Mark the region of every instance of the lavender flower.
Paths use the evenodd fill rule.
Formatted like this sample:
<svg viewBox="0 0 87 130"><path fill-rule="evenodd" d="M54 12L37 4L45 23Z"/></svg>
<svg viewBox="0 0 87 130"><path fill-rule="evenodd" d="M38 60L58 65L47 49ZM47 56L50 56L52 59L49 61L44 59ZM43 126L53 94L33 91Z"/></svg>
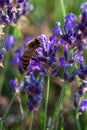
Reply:
<svg viewBox="0 0 87 130"><path fill-rule="evenodd" d="M10 79L9 84L14 91L15 91L17 86L18 86L18 82L16 78L15 80L11 80Z"/></svg>
<svg viewBox="0 0 87 130"><path fill-rule="evenodd" d="M38 67L37 68L41 69L43 71L47 74L53 74L57 73L60 68L60 67L64 67L64 69L63 78L68 80L70 78L69 76L69 72L68 72L70 67L76 62L78 64L82 64L84 61L84 59L82 55L82 48L81 51L78 47L79 43L78 45L79 39L77 38L78 32L78 26L79 28L81 24L80 24L79 23L76 16L75 15L71 13L72 14L68 14L65 18L65 20L64 25L62 30L59 22L56 22L55 25L57 27L52 29L53 34L54 35L50 36L49 40L47 40L45 35L41 34L43 35L38 36L38 39L41 41L42 47L37 49L38 55L39 56L34 56L31 58L36 60L35 61ZM55 45L60 45L62 46L64 51L64 55L57 60L56 61L57 46ZM31 62L31 65L28 67L33 69L31 70L35 70L35 66L32 66L32 60ZM81 9L81 14L83 17L83 12L85 12L86 13L87 11ZM76 74L72 74L72 76L71 80L74 79ZM82 24L82 19L81 17L81 22ZM84 38L81 36L83 39L84 42ZM86 19L84 19L85 21L86 22ZM86 24L83 26L85 27ZM86 30L85 33L86 35ZM57 63L56 65L54 64ZM58 40L57 38L58 36Z"/></svg>
<svg viewBox="0 0 87 130"><path fill-rule="evenodd" d="M12 57L11 64L16 66L20 73L23 74L23 70L21 65L22 53L22 48L23 50L22 46L20 46L15 50L14 54L16 54Z"/></svg>
<svg viewBox="0 0 87 130"><path fill-rule="evenodd" d="M6 40L4 46L7 51L11 50L14 46L14 45L16 38L15 37L11 35L7 35L6 38Z"/></svg>
<svg viewBox="0 0 87 130"><path fill-rule="evenodd" d="M9 0L1 0L0 3L0 23L3 24L9 24L14 26L17 20L18 15L20 12L20 16L26 14L26 12L27 12L32 8L28 7L31 5L29 5L27 0L11 0L13 1Z"/></svg>
<svg viewBox="0 0 87 130"><path fill-rule="evenodd" d="M64 25L62 29L61 28L60 24L61 23L57 22L55 24L56 27L52 29L53 34L52 37L57 39L58 41L58 43L57 44L62 46L63 48L63 52L64 52L63 56L59 58L58 62L58 66L53 70L53 72L57 70L61 67L64 67L64 71L63 76L64 80L68 80L69 78L69 68L71 68L74 62L80 62L81 58L82 60L81 55L80 57L76 50L74 52L73 47L75 43L76 37L75 39L74 33L75 29L77 26L77 17L73 14L72 13L67 15L66 14Z"/></svg>
<svg viewBox="0 0 87 130"><path fill-rule="evenodd" d="M80 22L78 22L77 26L74 33L76 39L75 42L78 50L82 52L83 52L83 50L87 49L87 2L83 3L82 2L80 9L81 13Z"/></svg>
<svg viewBox="0 0 87 130"><path fill-rule="evenodd" d="M56 46L57 40L53 39L52 40L52 36L51 38L50 36L48 41L46 37L44 34L42 34L36 38L40 39L39 40L41 44L42 45L35 50L36 52L35 54L34 52L30 58L29 66L27 68L28 74L32 71L38 70L44 72L47 76L49 72L50 75L51 73L53 68L56 64L56 54L58 47ZM30 40L30 38L28 38L26 39L24 44ZM37 52L37 56L36 54Z"/></svg>
<svg viewBox="0 0 87 130"><path fill-rule="evenodd" d="M18 95L23 89L24 85L24 81L22 81L19 85L18 82L17 77L16 79L10 80L9 83L10 87L12 88L16 95L17 94Z"/></svg>
<svg viewBox="0 0 87 130"><path fill-rule="evenodd" d="M60 37L59 42L60 40L60 44L68 44L72 46L74 43L74 39L75 41L74 36L74 29L76 28L77 24L77 19L75 15L71 13L72 14L68 14L65 18L64 26L63 29L61 29L60 24L59 22L55 22L55 24L56 28L53 28L52 31L53 33L53 37L59 36Z"/></svg>
<svg viewBox="0 0 87 130"><path fill-rule="evenodd" d="M33 54L30 60L28 68L27 67L28 72L38 70L44 72L46 75L51 74L49 75L53 74L52 75L56 74L61 67L64 67L65 69L65 70L69 68L70 67L73 62L74 64L74 58L71 59L68 48L68 46L64 44L63 46L64 48L64 56L60 57L57 61L56 56L58 48L58 39L57 41L54 37L50 36L48 41L46 37L44 34L40 34L42 35L38 36L38 40L39 39L41 43L41 47L40 47L36 50L38 54L39 55ZM76 55L72 56L75 57L75 56ZM68 74L68 70L67 73ZM67 76L68 79L68 75Z"/></svg>
<svg viewBox="0 0 87 130"><path fill-rule="evenodd" d="M29 0L25 0L27 1L22 3L24 4L18 4L17 7L18 9L21 8L21 10L18 10L17 17L19 17L23 15L27 15L29 11L33 10L33 5L29 5Z"/></svg>
<svg viewBox="0 0 87 130"><path fill-rule="evenodd" d="M83 79L81 80L86 80L87 78L87 65L81 64L80 67L75 69L76 74L80 77L79 78Z"/></svg>
<svg viewBox="0 0 87 130"><path fill-rule="evenodd" d="M52 38L56 38L58 40L58 44L62 46L63 48L64 53L62 57L59 58L59 64L61 65L55 66L57 67L53 70L54 72L56 71L62 66L64 67L63 78L65 81L67 80L71 82L76 79L77 74L78 76L80 81L80 85L77 88L78 91L77 92L74 96L74 106L82 111L86 110L87 108L87 102L85 98L84 100L84 96L87 90L87 65L84 64L84 60L83 51L86 50L87 50L87 2L83 3L82 2L80 9L81 14L80 16L80 20L78 20L76 16L73 14L72 13L67 15L65 18L64 25L62 29L61 30L61 26L59 22L55 22L55 28L52 29L53 34L52 37ZM79 102L80 100L81 102L81 103ZM71 68L71 73L70 71ZM83 97L83 101L82 99Z"/></svg>
<svg viewBox="0 0 87 130"><path fill-rule="evenodd" d="M85 110L87 110L87 99L83 99L80 104L79 111L81 113Z"/></svg>
<svg viewBox="0 0 87 130"><path fill-rule="evenodd" d="M77 92L78 97L75 96L74 101L74 105L75 107L78 106L76 107L80 110L78 111L81 112L85 110L86 109L86 105L84 99L85 101L84 96L87 91L87 65L82 64L81 63L79 67L74 69L73 73L70 80L73 81L71 79L75 80L76 75L78 75L80 82L80 84L77 88L78 91ZM80 100L80 104L79 102ZM75 105L76 103L77 105Z"/></svg>
<svg viewBox="0 0 87 130"><path fill-rule="evenodd" d="M58 42L59 40L59 44L61 44L64 48L66 43L67 44L69 49L72 50L73 50L73 54L72 56L77 53L76 63L77 62L79 62L78 59L79 54L81 59L83 58L81 58L83 51L83 50L87 49L87 44L86 46L87 39L86 41L87 37L87 26L86 28L87 24L87 11L86 6L87 8L87 1L85 4L84 2L81 6L81 10L80 8L81 14L80 23L77 18L74 14L71 14L73 13L67 15L65 18L65 20L64 24L63 29L61 29L60 24L61 23L56 22L55 25L56 27L52 29L53 34L53 38L54 37L58 36L59 37Z"/></svg>
<svg viewBox="0 0 87 130"><path fill-rule="evenodd" d="M86 45L87 39L86 41L87 37L87 26L86 28L87 24L87 2L82 4L80 9L81 13L80 23L77 18L74 14L71 14L73 13L67 15L65 18L65 20L63 28L61 29L60 23L59 22L55 22L55 25L56 27L52 29L53 35L52 37L57 39L58 40L58 44L59 44L63 47L64 53L64 59L63 63L64 71L63 76L66 80L66 76L68 79L68 69L69 68L76 62L76 63L81 65L82 63L83 65L84 59L83 55L82 55L84 50L87 49ZM74 72L74 74L71 75L70 80L75 79L75 74L77 72ZM59 69L59 67L58 65L54 71L58 69ZM81 75L83 73L79 74L80 77ZM67 65L68 67L68 68L66 68Z"/></svg>
<svg viewBox="0 0 87 130"><path fill-rule="evenodd" d="M56 61L56 54L58 47L56 46L57 40L53 39L52 39L50 36L48 41L46 37L46 36L43 34L39 36L38 37L41 42L42 46L42 50L40 51L38 50L39 55L40 55L42 60L43 60L44 63L44 60L48 67L49 65L49 67L52 66Z"/></svg>
<svg viewBox="0 0 87 130"><path fill-rule="evenodd" d="M30 73L30 79L29 76L25 76L24 80L25 86L25 91L28 95L28 101L26 103L28 107L28 108L30 111L34 111L38 110L38 108L43 96L42 92L43 90L43 86L42 77L44 76L43 73L39 73L39 77L38 81L35 77L33 72Z"/></svg>

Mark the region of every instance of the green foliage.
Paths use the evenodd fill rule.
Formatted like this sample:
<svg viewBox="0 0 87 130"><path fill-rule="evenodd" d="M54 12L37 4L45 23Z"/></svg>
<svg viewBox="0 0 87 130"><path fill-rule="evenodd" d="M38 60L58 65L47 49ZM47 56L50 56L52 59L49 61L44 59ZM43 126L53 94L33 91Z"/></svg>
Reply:
<svg viewBox="0 0 87 130"><path fill-rule="evenodd" d="M15 36L19 38L22 38L22 35L19 27L17 25L14 29L14 34L13 32L14 36Z"/></svg>

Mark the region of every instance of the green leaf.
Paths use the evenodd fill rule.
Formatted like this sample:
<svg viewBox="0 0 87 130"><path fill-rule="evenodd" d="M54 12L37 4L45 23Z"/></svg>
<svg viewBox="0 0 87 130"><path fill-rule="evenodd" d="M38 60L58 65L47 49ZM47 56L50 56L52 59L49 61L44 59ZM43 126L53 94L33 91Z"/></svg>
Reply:
<svg viewBox="0 0 87 130"><path fill-rule="evenodd" d="M18 37L19 38L23 37L22 36L20 29L17 25L14 30L14 36Z"/></svg>

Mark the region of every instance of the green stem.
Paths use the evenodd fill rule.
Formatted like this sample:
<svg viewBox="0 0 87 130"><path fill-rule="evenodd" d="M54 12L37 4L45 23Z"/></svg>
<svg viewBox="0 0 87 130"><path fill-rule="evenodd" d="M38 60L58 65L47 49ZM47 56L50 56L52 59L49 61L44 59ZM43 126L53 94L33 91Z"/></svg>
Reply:
<svg viewBox="0 0 87 130"><path fill-rule="evenodd" d="M30 123L29 130L32 130L33 119L34 113L32 110L31 114L31 118Z"/></svg>
<svg viewBox="0 0 87 130"><path fill-rule="evenodd" d="M77 130L81 130L80 122L79 117L78 110L76 110L76 120Z"/></svg>
<svg viewBox="0 0 87 130"><path fill-rule="evenodd" d="M65 9L64 2L63 0L60 0L62 12L63 13L63 17L65 17L66 13Z"/></svg>
<svg viewBox="0 0 87 130"><path fill-rule="evenodd" d="M47 109L48 105L49 93L50 81L50 76L48 76L47 83L47 92L46 90L47 94L46 92L46 97L45 110L44 123L44 130L46 130L46 126L47 118Z"/></svg>
<svg viewBox="0 0 87 130"><path fill-rule="evenodd" d="M7 116L12 105L15 99L15 95L16 96L15 94L12 98L12 99L5 112L3 118L5 119ZM2 130L3 125L3 121L1 122L0 123L0 130Z"/></svg>
<svg viewBox="0 0 87 130"><path fill-rule="evenodd" d="M21 122L21 130L24 130L24 112L21 100L20 96L19 95L18 100L20 110Z"/></svg>
<svg viewBox="0 0 87 130"><path fill-rule="evenodd" d="M20 108L21 120L24 120L24 113L23 106L22 105L20 95L18 98L19 108Z"/></svg>
<svg viewBox="0 0 87 130"><path fill-rule="evenodd" d="M6 118L12 105L15 99L16 95L15 94L12 98L10 103L5 112L4 116L2 117Z"/></svg>
<svg viewBox="0 0 87 130"><path fill-rule="evenodd" d="M56 130L58 130L59 122L59 118L57 122L56 120L55 129Z"/></svg>
<svg viewBox="0 0 87 130"><path fill-rule="evenodd" d="M4 36L2 42L2 47L4 47L7 35L9 34L9 30L10 26L9 25L5 27L4 30Z"/></svg>
<svg viewBox="0 0 87 130"><path fill-rule="evenodd" d="M56 109L54 113L54 117L53 115L54 119L54 121L59 113L62 103L63 99L64 99L66 86L65 84L62 88L60 96Z"/></svg>
<svg viewBox="0 0 87 130"><path fill-rule="evenodd" d="M0 76L1 76L0 79L0 96L2 91L2 90L5 79L5 75L8 67L9 61L10 54L9 56L9 54L4 57L6 57L4 65L3 71ZM5 35L3 41L3 47L4 47L6 39L7 34L8 36L9 30L9 26L6 27Z"/></svg>
<svg viewBox="0 0 87 130"><path fill-rule="evenodd" d="M66 83L62 88L59 100L58 99L58 103L53 116L53 121L55 122L59 113L63 100L65 95L66 89ZM54 127L53 125L53 127L52 130Z"/></svg>
<svg viewBox="0 0 87 130"><path fill-rule="evenodd" d="M4 67L2 73L0 75L0 95L1 95L2 90L5 79L5 75L7 71L9 63L9 59L10 55L8 54L6 54L6 57Z"/></svg>

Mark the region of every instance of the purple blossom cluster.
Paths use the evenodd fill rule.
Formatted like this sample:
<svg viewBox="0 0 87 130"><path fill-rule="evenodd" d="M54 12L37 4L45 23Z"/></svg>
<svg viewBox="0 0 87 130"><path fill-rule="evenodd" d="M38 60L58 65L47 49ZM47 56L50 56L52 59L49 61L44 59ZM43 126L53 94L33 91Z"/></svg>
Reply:
<svg viewBox="0 0 87 130"><path fill-rule="evenodd" d="M45 73L45 75L49 75L50 74L51 75L53 71L53 67L54 68L56 67L54 66L56 62L56 53L58 49L57 45L56 47L57 40L51 39L51 38L50 36L48 41L46 37L44 34L42 34L38 36L38 38L41 43L41 47L40 47L37 49L38 55L33 55L33 57L32 57L28 68L29 72L31 71L35 71L36 69Z"/></svg>
<svg viewBox="0 0 87 130"><path fill-rule="evenodd" d="M85 95L87 91L87 65L83 64L80 64L79 68L75 68L73 72L73 76L71 77L75 77L71 79L75 79L77 74L78 78L79 76L79 80L80 84L77 88L78 92L77 90L77 93L74 94L74 105L77 109L78 107L79 112L81 113L85 110L87 110L87 104L86 106L87 102L87 99L84 99Z"/></svg>
<svg viewBox="0 0 87 130"><path fill-rule="evenodd" d="M56 75L62 66L64 69L62 76L65 81L69 83L76 79L76 76L78 76L81 84L78 88L77 86L78 90L77 92L74 96L74 106L80 110L78 111L85 111L83 110L87 109L87 99L84 99L85 92L87 91L86 86L87 88L87 65L85 65L83 52L87 49L87 6L87 2L85 3L83 3L80 8L81 15L80 16L80 20L73 14L72 13L67 15L65 18L64 25L62 29L61 26L59 22L55 22L55 28L52 28L52 33L53 33L48 40L44 34L42 34L37 37L39 40L41 44L41 46L37 48L36 52L37 50L38 55L35 54L35 53L31 56L29 64L26 71L27 77L24 78L25 91L28 95L28 99L27 104L30 111L35 110L37 109L40 102L42 98L42 76L40 74L44 73L44 76L49 76L47 75L54 76ZM15 52L16 55L13 58L12 63L16 65L18 69L23 71L22 68L21 64L22 52L22 48L18 48ZM61 46L63 49L63 55L61 56L57 59L56 54L57 56L59 46ZM39 75L39 80L36 80L36 79L34 75L35 72L40 72ZM27 43L30 39L27 38Z"/></svg>
<svg viewBox="0 0 87 130"><path fill-rule="evenodd" d="M12 35L7 35L6 38L4 45L4 49L5 47L6 51L9 51L13 49L15 44L16 39L17 38Z"/></svg>
<svg viewBox="0 0 87 130"><path fill-rule="evenodd" d="M16 39L17 38L12 35L7 35L6 38L4 45L4 46L5 47L1 48L0 53L0 66L3 67L4 67L3 64L4 56L6 53L7 52L13 51L12 50L14 47Z"/></svg>
<svg viewBox="0 0 87 130"><path fill-rule="evenodd" d="M25 76L21 83L19 84L18 85L18 81L19 80L15 79L10 80L9 84L17 96L21 94L19 93L23 90L27 93L28 97L28 101L26 103L28 107L29 110L32 111L37 111L40 103L43 97L42 90L43 92L43 85L42 78L44 75L45 74L41 72L41 74L40 72L38 76L38 80L35 78L37 77L35 77L33 72L31 72L29 76Z"/></svg>
<svg viewBox="0 0 87 130"><path fill-rule="evenodd" d="M24 77L25 89L25 91L28 95L28 101L26 103L28 107L29 110L32 111L37 111L40 103L43 97L42 90L43 92L43 84L42 79L44 75L42 72L39 73L38 80L36 79L33 72L30 73L30 78L27 76Z"/></svg>
<svg viewBox="0 0 87 130"><path fill-rule="evenodd" d="M11 60L11 64L17 67L18 70L20 74L23 74L23 70L21 64L22 54L22 50L23 50L22 46L20 46L14 51L14 55Z"/></svg>
<svg viewBox="0 0 87 130"><path fill-rule="evenodd" d="M30 4L29 6L29 1L27 0L1 0L0 3L0 24L3 24L8 25L9 24L13 26L15 25L18 18L22 15L28 14L27 13L28 11L33 9L33 8Z"/></svg>
<svg viewBox="0 0 87 130"><path fill-rule="evenodd" d="M64 50L63 62L64 70L63 76L64 80L68 80L69 82L73 82L71 81L76 80L76 76L78 76L79 77L80 85L77 87L78 89L77 93L75 93L74 98L74 105L77 109L78 107L78 111L81 112L85 110L87 110L87 99L84 99L85 94L87 90L87 65L85 65L85 62L83 53L87 48L87 1L86 3L82 3L80 9L81 14L80 17L80 21L78 21L77 17L73 14L72 13L67 15L65 18L65 20L63 29L61 29L60 24L61 23L56 22L55 25L56 27L52 29L53 35L52 37L60 37L59 41L59 45L60 44L63 46ZM70 69L71 67L71 73L70 71L69 67Z"/></svg>
<svg viewBox="0 0 87 130"><path fill-rule="evenodd" d="M24 86L24 82L22 81L19 85L18 82L17 78L15 79L13 79L9 81L9 84L11 88L12 88L15 93L15 94L19 95L22 90Z"/></svg>

